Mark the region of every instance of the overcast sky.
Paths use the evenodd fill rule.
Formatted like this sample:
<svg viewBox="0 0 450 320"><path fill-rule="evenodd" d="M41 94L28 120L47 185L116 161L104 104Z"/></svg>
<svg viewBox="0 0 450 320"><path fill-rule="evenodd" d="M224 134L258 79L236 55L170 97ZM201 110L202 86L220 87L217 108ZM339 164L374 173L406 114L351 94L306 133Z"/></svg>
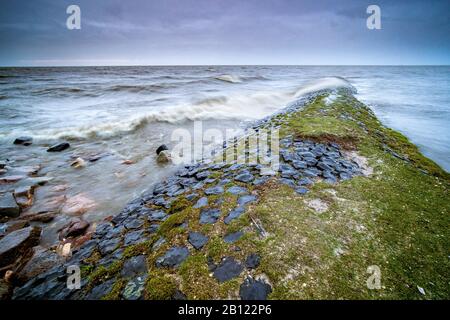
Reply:
<svg viewBox="0 0 450 320"><path fill-rule="evenodd" d="M347 0L343 1L329 0L118 0L0 0L0 66L19 65L35 66L46 65L142 65L227 64L296 64L300 65L379 64L450 64L450 0L401 0L381 1ZM366 26L366 7L371 4L377 4L381 9L382 30L369 30ZM71 3L81 7L81 30L67 30L66 25L66 9Z"/></svg>

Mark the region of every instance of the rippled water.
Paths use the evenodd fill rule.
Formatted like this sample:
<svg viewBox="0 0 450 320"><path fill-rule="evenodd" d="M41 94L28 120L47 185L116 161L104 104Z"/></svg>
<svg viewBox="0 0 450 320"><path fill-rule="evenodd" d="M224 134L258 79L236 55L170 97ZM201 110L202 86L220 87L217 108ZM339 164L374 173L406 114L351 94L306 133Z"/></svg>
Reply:
<svg viewBox="0 0 450 320"><path fill-rule="evenodd" d="M235 66L198 66L194 67L116 67L6 68L0 69L0 157L15 160L18 165L41 164L41 173L53 178L50 186L66 185L66 197L83 194L97 204L85 214L85 218L91 221L116 213L129 201L158 180L168 175L174 170L174 166L159 167L155 162L155 149L163 143L173 146L169 135L179 127L194 131L193 120L202 120L203 128L240 129L245 122L266 116L281 108L300 95L326 84L347 80L358 90L357 97L370 106L385 124L402 132L420 147L422 151L448 171L450 167L449 135L450 119L450 67L349 67ZM72 156L78 155L84 157L98 153L107 154L101 159L80 170L70 167ZM56 154L46 153L46 145L63 139L71 141L72 148L68 151ZM13 146L12 141L21 134L35 137L31 147ZM66 221L62 218L50 224L50 228L57 229ZM45 200L48 193L43 188L37 196ZM121 164L124 159L134 160L134 165Z"/></svg>

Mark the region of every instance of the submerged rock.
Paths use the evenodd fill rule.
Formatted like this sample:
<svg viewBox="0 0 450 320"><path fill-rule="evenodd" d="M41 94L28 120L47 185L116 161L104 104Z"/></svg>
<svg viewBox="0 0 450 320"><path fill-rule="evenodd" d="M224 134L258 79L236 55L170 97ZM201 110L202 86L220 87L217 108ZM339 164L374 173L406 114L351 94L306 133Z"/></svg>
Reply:
<svg viewBox="0 0 450 320"><path fill-rule="evenodd" d="M7 193L1 196L0 197L0 216L18 217L20 214L20 208L18 204L16 202L14 197L12 193Z"/></svg>
<svg viewBox="0 0 450 320"><path fill-rule="evenodd" d="M161 164L168 163L171 161L171 156L169 152L167 151L162 151L158 154L157 158L157 162Z"/></svg>
<svg viewBox="0 0 450 320"><path fill-rule="evenodd" d="M33 138L29 136L22 136L17 138L16 138L13 143L17 145L21 145L28 146L32 144Z"/></svg>
<svg viewBox="0 0 450 320"><path fill-rule="evenodd" d="M61 142L63 143L58 143L53 145L47 149L47 152L60 152L65 150L69 148L70 146L70 144L66 142Z"/></svg>

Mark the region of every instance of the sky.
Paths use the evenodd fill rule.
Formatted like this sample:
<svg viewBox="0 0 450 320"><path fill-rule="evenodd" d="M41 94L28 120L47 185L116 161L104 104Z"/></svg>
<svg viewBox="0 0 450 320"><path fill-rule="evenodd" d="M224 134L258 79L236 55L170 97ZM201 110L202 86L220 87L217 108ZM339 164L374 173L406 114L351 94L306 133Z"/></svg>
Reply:
<svg viewBox="0 0 450 320"><path fill-rule="evenodd" d="M395 65L450 64L450 0L444 0L348 0L344 1L326 0L111 0L0 0L0 66L135 65L234 65L245 64L306 65ZM381 30L370 30L366 27L367 7L373 3L381 8ZM81 8L81 30L70 30L66 27L67 7L74 4Z"/></svg>

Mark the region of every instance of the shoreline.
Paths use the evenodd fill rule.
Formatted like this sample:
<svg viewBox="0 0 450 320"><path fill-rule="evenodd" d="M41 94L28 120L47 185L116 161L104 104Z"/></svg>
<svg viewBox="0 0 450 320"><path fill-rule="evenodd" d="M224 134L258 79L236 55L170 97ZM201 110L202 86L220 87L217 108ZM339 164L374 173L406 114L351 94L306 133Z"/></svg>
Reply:
<svg viewBox="0 0 450 320"><path fill-rule="evenodd" d="M450 209L445 197L448 192L449 175L432 161L426 158L402 135L381 125L374 113L343 89L336 91L319 91L254 124L253 128L261 129L268 125L280 126L281 158L280 172L264 175L258 166L209 164L189 166L141 197L130 202L122 212L98 226L92 236L68 260L40 253L19 266L9 284L3 280L3 296L15 299L193 299L255 298L302 299L310 297L333 298L448 298L449 292L444 283L449 273L430 259L417 263L414 257L404 256L404 260L429 266L438 292L426 297L428 290L426 283L413 283L422 276L402 271L409 289L400 289L401 285L389 274L384 276L393 290L370 291L362 285L344 283L339 277L345 274L351 278L366 277L362 268L364 260L371 260L390 270L385 264L403 257L403 246L396 249L393 256L388 256L387 245L373 221L386 205L397 214L402 202L401 197L393 197L392 202L380 200L378 192L396 190L404 183L411 206L405 210L420 222L419 216L429 213L431 205L444 215ZM433 239L419 222L418 228L427 241L419 243L419 251L426 254L442 254L449 239L447 230L439 229L441 223L445 226L449 219L444 216L434 228L444 233L444 239ZM82 290L69 290L61 279L66 267L73 264L81 266ZM387 213L384 218L396 226L389 237L399 242L407 233L397 227L402 224ZM28 251L36 236L31 228L24 247L19 251ZM369 248L379 242L383 248L371 258ZM430 190L421 190L421 183L430 183ZM12 292L15 280L22 286ZM430 205L429 199L444 198ZM384 189L376 190L377 179ZM423 251L431 244L434 252ZM25 268L28 280L20 275ZM286 230L286 225L295 226L294 230ZM338 97L328 100L331 93ZM46 261L39 267L39 259ZM364 217L355 215L354 209ZM400 263L399 270L407 264Z"/></svg>

